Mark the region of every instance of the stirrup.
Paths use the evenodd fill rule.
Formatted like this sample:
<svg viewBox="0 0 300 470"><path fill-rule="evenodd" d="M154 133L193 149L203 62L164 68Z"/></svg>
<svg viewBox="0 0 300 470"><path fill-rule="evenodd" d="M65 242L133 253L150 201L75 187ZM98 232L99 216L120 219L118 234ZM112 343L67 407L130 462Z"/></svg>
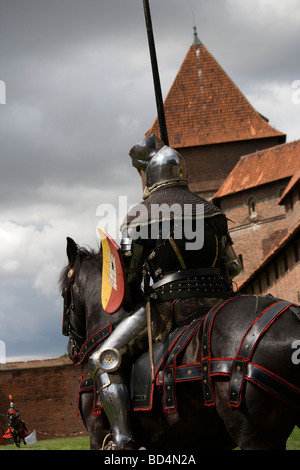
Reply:
<svg viewBox="0 0 300 470"><path fill-rule="evenodd" d="M116 446L113 441L112 438L112 434L110 433L111 434L107 434L104 439L102 445L101 450L116 450Z"/></svg>

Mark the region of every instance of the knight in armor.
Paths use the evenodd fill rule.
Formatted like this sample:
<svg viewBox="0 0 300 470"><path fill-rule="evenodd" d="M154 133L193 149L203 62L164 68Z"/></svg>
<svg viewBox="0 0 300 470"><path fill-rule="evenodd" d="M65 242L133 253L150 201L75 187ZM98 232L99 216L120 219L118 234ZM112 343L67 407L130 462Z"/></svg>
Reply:
<svg viewBox="0 0 300 470"><path fill-rule="evenodd" d="M9 395L10 400L10 405L7 414L9 418L12 414L13 415L18 419L20 419L20 413L19 411L14 404L13 400L11 395Z"/></svg>
<svg viewBox="0 0 300 470"><path fill-rule="evenodd" d="M14 404L12 395L9 395L10 403L7 413L8 421L8 428L6 432L3 437L6 438L12 438L13 436L13 423L14 423L16 419L18 423L19 422L21 426L22 432L26 437L27 429L25 422L21 419L21 417L20 413L18 409Z"/></svg>
<svg viewBox="0 0 300 470"><path fill-rule="evenodd" d="M132 313L123 320L99 349L94 352L89 361L90 374L94 377L102 406L111 424L114 445L116 449L135 449L129 418L130 402L126 381L122 373L122 353L128 359L128 350L134 352L130 356L132 360L136 351L133 345L140 339L141 348L145 348L145 332L147 328L144 293L142 287L144 274L151 276L152 284L149 288L151 303L151 328L154 341L164 341L169 333L180 325L187 324L195 318L205 314L216 302L233 296L232 280L240 271L239 263L233 249L227 226L227 219L220 209L189 190L184 159L176 150L162 144L156 136L151 136L135 146L130 153L133 164L139 171L145 171L145 188L142 202L130 210L122 224L121 229L123 238L121 244L126 272L127 288L126 298L124 306L127 311Z"/></svg>

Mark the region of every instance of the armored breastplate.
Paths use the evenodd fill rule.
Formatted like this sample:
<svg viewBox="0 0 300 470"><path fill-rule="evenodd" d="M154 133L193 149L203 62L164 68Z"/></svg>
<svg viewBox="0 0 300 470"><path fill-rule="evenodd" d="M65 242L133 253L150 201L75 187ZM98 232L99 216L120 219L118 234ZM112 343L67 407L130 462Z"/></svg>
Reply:
<svg viewBox="0 0 300 470"><path fill-rule="evenodd" d="M154 282L152 296L160 301L178 298L196 297L219 298L228 297L228 284L223 278L220 271L222 252L221 242L222 238L227 232L227 223L225 215L217 208L204 199L190 192L187 188L177 186L168 188L162 188L154 192L143 202L130 210L120 229L135 230L139 238L134 238L142 244L146 266ZM191 247L192 238L188 235L197 233L197 225L200 219L202 226L202 243L199 247L197 242ZM193 225L191 232L187 234L185 225L187 221L191 221ZM165 222L170 223L168 234L164 233ZM174 207L179 208L179 217L171 212ZM176 225L182 225L180 236L176 231ZM174 278L174 274L180 273L180 279ZM162 211L165 205L170 211Z"/></svg>
<svg viewBox="0 0 300 470"><path fill-rule="evenodd" d="M212 268L220 266L221 253L220 240L216 233L208 223L204 222L202 229L203 230L201 248L199 249L194 249L193 243L182 234L181 238L175 238L176 232L173 226L170 236L163 240L150 240L147 249L149 254L146 259L149 269L150 274L155 282L161 279L165 276L171 273L183 270L203 268Z"/></svg>
<svg viewBox="0 0 300 470"><path fill-rule="evenodd" d="M231 295L231 291L221 272L220 265L220 242L216 234L212 232L211 227L205 224L204 231L204 243L202 249L198 250L184 250L187 241L184 237L177 240L171 236L153 248L147 257L146 263L154 283L152 287L152 297L160 301L172 300L178 298L196 297L215 298L226 298Z"/></svg>

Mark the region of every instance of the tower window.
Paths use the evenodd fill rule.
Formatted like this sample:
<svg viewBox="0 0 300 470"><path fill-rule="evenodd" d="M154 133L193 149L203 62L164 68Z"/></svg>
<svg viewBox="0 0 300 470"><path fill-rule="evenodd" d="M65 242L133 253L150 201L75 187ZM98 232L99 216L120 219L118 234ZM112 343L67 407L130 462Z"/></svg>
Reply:
<svg viewBox="0 0 300 470"><path fill-rule="evenodd" d="M279 279L279 275L278 268L276 260L274 264L275 275L275 279L277 280Z"/></svg>
<svg viewBox="0 0 300 470"><path fill-rule="evenodd" d="M268 288L270 285L270 281L268 269L267 268L265 272L266 280L266 284Z"/></svg>
<svg viewBox="0 0 300 470"><path fill-rule="evenodd" d="M258 281L258 286L259 292L261 295L262 291L262 287L261 278L259 278Z"/></svg>
<svg viewBox="0 0 300 470"><path fill-rule="evenodd" d="M250 217L255 217L257 215L256 210L256 201L254 197L251 197L248 202L249 213Z"/></svg>
<svg viewBox="0 0 300 470"><path fill-rule="evenodd" d="M243 257L241 253L240 255L239 253L238 258L242 272L244 270Z"/></svg>
<svg viewBox="0 0 300 470"><path fill-rule="evenodd" d="M286 254L285 252L283 256L284 268L285 272L288 271L288 259Z"/></svg>
<svg viewBox="0 0 300 470"><path fill-rule="evenodd" d="M295 262L297 263L299 260L299 252L297 242L293 245L294 252Z"/></svg>

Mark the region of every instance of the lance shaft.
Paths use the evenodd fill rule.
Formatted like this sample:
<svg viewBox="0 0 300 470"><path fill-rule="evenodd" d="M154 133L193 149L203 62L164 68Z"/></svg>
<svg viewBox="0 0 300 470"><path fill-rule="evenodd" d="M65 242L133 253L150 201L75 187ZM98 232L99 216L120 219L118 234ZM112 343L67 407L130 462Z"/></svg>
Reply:
<svg viewBox="0 0 300 470"><path fill-rule="evenodd" d="M169 145L165 116L162 95L157 61L155 45L153 33L152 23L149 4L149 0L143 0L143 2L145 17L149 48L151 61L153 78L155 93L156 102L161 139L165 145Z"/></svg>

